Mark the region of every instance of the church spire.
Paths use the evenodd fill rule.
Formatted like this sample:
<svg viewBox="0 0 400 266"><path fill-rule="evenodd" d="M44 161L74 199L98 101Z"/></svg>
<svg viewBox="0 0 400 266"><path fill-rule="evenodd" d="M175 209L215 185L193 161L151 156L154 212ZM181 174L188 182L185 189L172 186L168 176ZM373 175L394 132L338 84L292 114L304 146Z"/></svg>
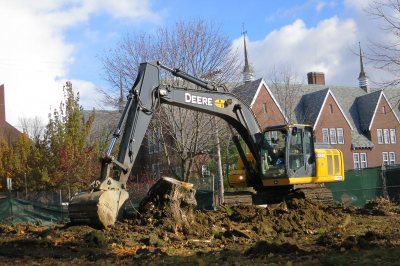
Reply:
<svg viewBox="0 0 400 266"><path fill-rule="evenodd" d="M245 83L253 80L253 71L252 67L249 63L247 48L246 43L246 37L247 31L244 30L244 25L242 33L244 41L244 68L242 74L243 72L243 82L245 82Z"/></svg>
<svg viewBox="0 0 400 266"><path fill-rule="evenodd" d="M359 82L359 87L363 89L367 92L369 92L368 83L368 77L364 69L363 58L361 46L359 41L360 61L360 73L358 78Z"/></svg>

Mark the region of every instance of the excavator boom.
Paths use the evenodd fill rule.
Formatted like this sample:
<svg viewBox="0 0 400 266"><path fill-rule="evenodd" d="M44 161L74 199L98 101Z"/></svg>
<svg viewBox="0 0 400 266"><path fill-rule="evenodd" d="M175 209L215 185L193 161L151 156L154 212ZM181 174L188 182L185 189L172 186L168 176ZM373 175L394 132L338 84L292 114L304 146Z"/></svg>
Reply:
<svg viewBox="0 0 400 266"><path fill-rule="evenodd" d="M72 223L83 223L103 227L111 225L122 215L123 207L129 196L126 190L126 184L147 129L155 111L161 104L167 104L210 114L219 117L227 122L230 126L236 130L248 147L256 161L260 161L257 142L261 134L261 130L253 113L250 108L234 95L228 92L218 90L217 86L201 80L177 69L172 69L157 62L141 63L137 78L128 96L128 100L115 130L109 147L106 154L102 160L101 171L99 179L93 182L88 190L72 198L69 204L69 215ZM190 89L161 85L159 79L160 68L167 70L174 75L200 87L199 89ZM258 171L259 167L251 167L243 151L240 153L249 177L248 182L250 186L261 185ZM111 155L118 138L121 138L117 158ZM238 150L242 149L238 140L237 141Z"/></svg>

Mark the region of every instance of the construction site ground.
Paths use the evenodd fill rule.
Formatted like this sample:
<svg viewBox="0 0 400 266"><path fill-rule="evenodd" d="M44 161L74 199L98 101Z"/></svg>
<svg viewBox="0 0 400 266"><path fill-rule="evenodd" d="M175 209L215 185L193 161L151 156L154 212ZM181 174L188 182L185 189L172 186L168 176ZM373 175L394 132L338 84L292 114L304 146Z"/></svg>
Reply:
<svg viewBox="0 0 400 266"><path fill-rule="evenodd" d="M333 206L325 207L311 201L299 198L294 198L273 208L262 208L255 206L228 206L215 211L196 211L194 223L188 228L181 228L169 219L158 219L157 213L136 215L126 218L114 226L101 230L85 226L58 225L47 226L28 224L0 225L0 264L25 265L200 265L359 265L398 265L400 254L400 206L383 199L379 199L369 203L363 208L353 208L341 206Z"/></svg>

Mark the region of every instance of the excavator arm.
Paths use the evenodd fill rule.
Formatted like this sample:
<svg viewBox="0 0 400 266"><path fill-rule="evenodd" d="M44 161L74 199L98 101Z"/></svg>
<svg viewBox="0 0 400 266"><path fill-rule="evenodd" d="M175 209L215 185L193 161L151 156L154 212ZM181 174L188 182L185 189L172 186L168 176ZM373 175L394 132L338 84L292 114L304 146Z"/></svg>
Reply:
<svg viewBox="0 0 400 266"><path fill-rule="evenodd" d="M117 219L121 216L124 204L129 196L126 190L126 184L147 129L155 111L162 103L201 112L216 116L226 121L230 126L236 130L248 147L256 162L260 162L260 155L257 144L260 140L261 130L251 109L233 94L223 91L219 91L215 85L208 83L179 70L169 68L158 62L147 62L140 65L138 76L127 98L127 102L113 135L111 143L102 161L100 178L92 183L89 190L72 198L69 205L69 214L72 223L84 223L102 227L114 224ZM182 78L200 87L198 90L168 86L160 84L160 71L161 67L176 76ZM248 181L250 186L261 185L261 180L258 167L252 167L241 149L240 143L237 138L235 142L250 178ZM121 138L117 158L112 157L112 152L119 138Z"/></svg>

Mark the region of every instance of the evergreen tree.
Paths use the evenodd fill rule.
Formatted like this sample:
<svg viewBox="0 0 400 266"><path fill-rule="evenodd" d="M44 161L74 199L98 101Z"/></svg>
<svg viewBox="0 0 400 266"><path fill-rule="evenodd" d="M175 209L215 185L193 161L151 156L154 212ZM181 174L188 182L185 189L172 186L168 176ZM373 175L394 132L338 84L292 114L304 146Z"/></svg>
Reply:
<svg viewBox="0 0 400 266"><path fill-rule="evenodd" d="M83 116L83 110L79 103L79 94L75 95L73 91L71 82L67 82L64 88L64 100L60 105L59 109L54 111L52 115L49 115L49 122L46 128L45 139L51 155L49 159L50 167L47 173L51 177L53 185L58 188L64 188L68 189L69 193L87 187L88 183L93 180L98 173L98 164L96 159L97 151L95 144L89 145L87 140L90 129L94 119L94 111L86 122Z"/></svg>

